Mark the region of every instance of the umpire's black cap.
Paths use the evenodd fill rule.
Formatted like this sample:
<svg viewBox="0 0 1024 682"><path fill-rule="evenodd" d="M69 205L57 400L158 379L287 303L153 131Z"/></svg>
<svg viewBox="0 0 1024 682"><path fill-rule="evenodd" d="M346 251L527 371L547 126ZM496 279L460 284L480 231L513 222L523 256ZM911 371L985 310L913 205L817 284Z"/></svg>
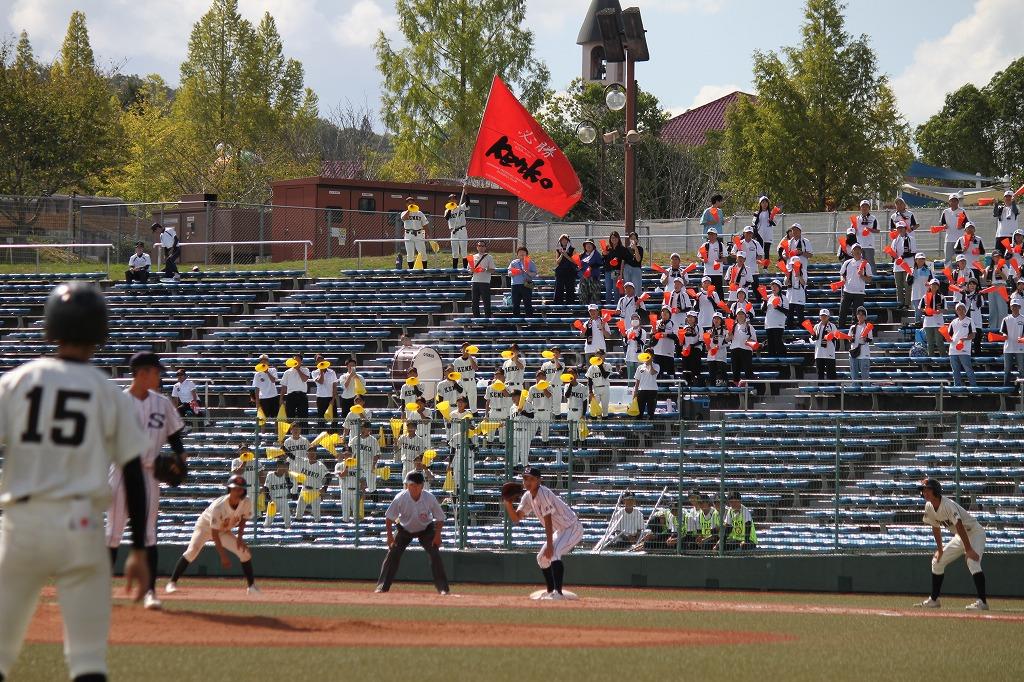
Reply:
<svg viewBox="0 0 1024 682"><path fill-rule="evenodd" d="M163 372L165 368L157 354L152 352L138 352L131 356L129 363L130 370L134 372L139 369L145 367L154 367Z"/></svg>
<svg viewBox="0 0 1024 682"><path fill-rule="evenodd" d="M46 339L50 341L84 345L101 345L108 339L108 314L106 302L101 292L95 285L85 282L70 282L60 284L52 290L44 306L44 326Z"/></svg>
<svg viewBox="0 0 1024 682"><path fill-rule="evenodd" d="M942 487L940 482L936 479L930 478L925 478L918 486L918 491L921 492L927 489L932 491L935 495L940 496L942 495Z"/></svg>

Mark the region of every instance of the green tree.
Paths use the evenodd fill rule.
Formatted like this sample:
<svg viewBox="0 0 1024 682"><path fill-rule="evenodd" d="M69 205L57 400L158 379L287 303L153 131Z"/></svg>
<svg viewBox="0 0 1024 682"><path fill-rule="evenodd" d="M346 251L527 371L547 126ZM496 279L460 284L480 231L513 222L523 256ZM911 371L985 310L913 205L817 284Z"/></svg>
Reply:
<svg viewBox="0 0 1024 682"><path fill-rule="evenodd" d="M988 97L972 84L967 84L952 93L946 94L943 109L916 128L916 139L923 161L934 165L990 175L999 171L993 151L993 139L996 127L996 117Z"/></svg>
<svg viewBox="0 0 1024 682"><path fill-rule="evenodd" d="M544 63L534 58L534 33L523 26L527 4L517 0L395 0L398 23L406 46L397 50L381 31L376 42L377 67L383 77L381 102L384 123L393 136L395 151L388 173L392 178L409 180L426 175L461 177L465 172L494 74L501 76L518 93L525 106L533 112L542 103L550 76Z"/></svg>
<svg viewBox="0 0 1024 682"><path fill-rule="evenodd" d="M319 163L315 134L318 110L316 94L303 86L304 72L298 60L284 58L283 46L273 18L267 12L256 27L238 13L237 0L214 0L209 11L192 27L187 58L181 66L181 84L170 111L170 156L176 167L174 184L178 192L214 192L224 201L255 202L269 200L269 182L275 178L316 173Z"/></svg>
<svg viewBox="0 0 1024 682"><path fill-rule="evenodd" d="M1024 173L1024 57L1016 60L1005 69L994 76L984 90L993 114L994 121L991 131L994 162L993 172L1018 176Z"/></svg>
<svg viewBox="0 0 1024 682"><path fill-rule="evenodd" d="M3 212L23 234L30 231L38 218L39 202L33 198L59 193L91 193L102 184L102 176L114 163L118 153L120 136L116 103L107 84L107 76L96 68L83 13L74 12L61 51L52 65L42 65L35 59L27 34L22 32L16 45L0 44L0 193L20 198L4 204Z"/></svg>
<svg viewBox="0 0 1024 682"><path fill-rule="evenodd" d="M768 190L791 211L826 209L829 203L843 207L866 195L892 196L901 182L902 174L911 160L909 129L895 108L895 100L885 76L878 74L875 55L864 35L855 39L844 30L843 5L839 0L807 0L800 46L784 48L782 54L755 52L754 78L758 93L757 101L743 97L728 111L722 141L727 190L740 201L752 203L757 195Z"/></svg>

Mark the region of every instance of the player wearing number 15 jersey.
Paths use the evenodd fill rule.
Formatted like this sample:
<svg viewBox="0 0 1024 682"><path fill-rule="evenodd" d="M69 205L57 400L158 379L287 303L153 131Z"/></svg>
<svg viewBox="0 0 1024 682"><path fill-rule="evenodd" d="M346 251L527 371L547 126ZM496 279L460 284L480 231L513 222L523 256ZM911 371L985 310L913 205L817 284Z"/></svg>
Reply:
<svg viewBox="0 0 1024 682"><path fill-rule="evenodd" d="M39 358L0 377L0 444L4 445L3 473L0 482L0 504L4 508L0 538L0 681L10 674L34 612L41 589L51 580L55 582L64 625L64 651L72 678L80 682L106 681L106 652L111 613L111 569L104 541L103 512L111 498L107 472L112 463L123 469L133 548L124 570L129 587L138 582L137 600L141 599L149 577L143 550L146 503L140 455L145 439L130 397L120 391L102 372L88 364L97 346L107 338L107 310L101 293L92 285L76 283L56 286L45 304L46 339L57 343L56 357Z"/></svg>

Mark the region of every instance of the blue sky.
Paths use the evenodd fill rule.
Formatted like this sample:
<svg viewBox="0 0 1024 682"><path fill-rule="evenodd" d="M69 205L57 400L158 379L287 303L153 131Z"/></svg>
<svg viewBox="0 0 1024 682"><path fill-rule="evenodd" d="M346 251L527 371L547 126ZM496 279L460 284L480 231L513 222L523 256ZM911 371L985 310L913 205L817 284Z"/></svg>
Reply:
<svg viewBox="0 0 1024 682"><path fill-rule="evenodd" d="M902 111L911 123L920 123L941 107L944 94L969 81L982 85L1024 51L1020 37L1024 21L1024 3L1020 0L897 0L850 0L846 12L848 32L869 34L882 71L890 76ZM798 42L803 3L796 0L624 0L622 5L641 7L653 61L638 66L637 76L643 87L655 93L665 107L677 113L736 89L751 90L751 53L756 49L769 50ZM11 35L26 28L39 56L50 59L58 50L71 10L85 11L94 49L101 60L127 73L157 72L175 84L191 26L207 9L210 0L0 0L0 34ZM243 14L255 21L267 10L276 17L288 54L304 62L308 84L320 95L322 114L347 101L378 108L379 83L371 47L377 31L394 32L393 0L239 0ZM553 87L560 90L581 71L581 54L574 42L590 0L527 0L529 25L536 32L538 55L550 66Z"/></svg>

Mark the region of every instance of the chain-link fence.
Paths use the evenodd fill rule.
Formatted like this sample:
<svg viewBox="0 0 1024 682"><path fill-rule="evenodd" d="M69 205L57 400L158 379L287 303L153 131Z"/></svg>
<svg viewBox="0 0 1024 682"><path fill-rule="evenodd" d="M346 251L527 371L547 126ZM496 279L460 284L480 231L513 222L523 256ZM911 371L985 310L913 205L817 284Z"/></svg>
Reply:
<svg viewBox="0 0 1024 682"><path fill-rule="evenodd" d="M192 458L191 479L182 488L165 490L161 506L161 541L186 540L196 517L221 490L229 473L239 472L249 480L259 515L248 532L256 543L383 547L386 541L384 514L409 471L420 470L446 513L444 538L449 549L537 551L544 542L544 529L535 519L512 525L500 497L501 484L517 478L524 466L540 467L543 482L565 500L581 519L584 537L576 551L716 555L747 553L821 553L931 550L932 530L921 522L923 503L916 486L923 477L933 477L987 528L987 551L1018 550L1024 540L1024 467L1019 456L1024 444L1008 427L1020 421L1022 413L764 412L742 411L716 413L711 420L602 419L588 407L582 418L545 420L521 414L505 419L478 412L465 416L443 408L423 419L392 409L368 409L359 414L274 420L259 425L251 409L244 419L207 424L205 416L191 417L193 430L185 441Z"/></svg>

